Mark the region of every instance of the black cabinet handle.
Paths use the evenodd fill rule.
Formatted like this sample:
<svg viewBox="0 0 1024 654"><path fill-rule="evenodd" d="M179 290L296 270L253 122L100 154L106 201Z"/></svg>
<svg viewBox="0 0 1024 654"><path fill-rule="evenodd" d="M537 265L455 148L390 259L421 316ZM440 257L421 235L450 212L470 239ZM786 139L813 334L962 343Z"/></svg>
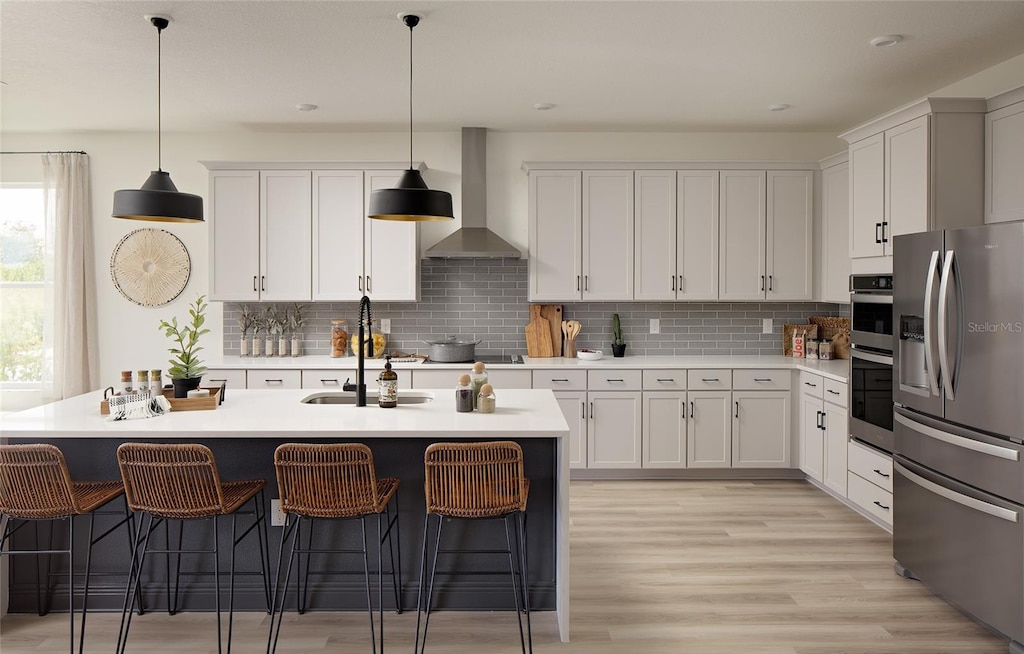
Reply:
<svg viewBox="0 0 1024 654"><path fill-rule="evenodd" d="M889 474L884 473L877 469L875 469L872 471L886 479L890 478Z"/></svg>
<svg viewBox="0 0 1024 654"><path fill-rule="evenodd" d="M324 384L333 383L334 385L338 385L340 380L336 379L320 379L321 383Z"/></svg>
<svg viewBox="0 0 1024 654"><path fill-rule="evenodd" d="M804 382L805 385L811 387L817 387L817 384L815 384L808 382Z"/></svg>
<svg viewBox="0 0 1024 654"><path fill-rule="evenodd" d="M816 428L821 429L822 427L821 419L822 413L821 411L816 411Z"/></svg>
<svg viewBox="0 0 1024 654"><path fill-rule="evenodd" d="M560 378L552 378L551 381L553 382L568 383L570 379Z"/></svg>
<svg viewBox="0 0 1024 654"><path fill-rule="evenodd" d="M358 276L357 278L357 282L358 290L363 293L363 280L362 276Z"/></svg>
<svg viewBox="0 0 1024 654"><path fill-rule="evenodd" d="M873 503L883 509L887 511L890 511L890 507L882 504L878 501L874 501Z"/></svg>
<svg viewBox="0 0 1024 654"><path fill-rule="evenodd" d="M265 379L265 383L270 384L272 383L279 384L283 383L283 379Z"/></svg>
<svg viewBox="0 0 1024 654"><path fill-rule="evenodd" d="M773 275L769 275L768 277L769 281L769 286L768 290L773 292Z"/></svg>
<svg viewBox="0 0 1024 654"><path fill-rule="evenodd" d="M720 382L719 378L702 378L703 383L704 382Z"/></svg>
<svg viewBox="0 0 1024 654"><path fill-rule="evenodd" d="M668 382L675 382L674 378L657 378L656 381L661 382L667 383Z"/></svg>
<svg viewBox="0 0 1024 654"><path fill-rule="evenodd" d="M576 287L577 285L577 291L581 291L580 276L578 275L576 276L577 282Z"/></svg>
<svg viewBox="0 0 1024 654"><path fill-rule="evenodd" d="M254 275L253 278L253 292L258 291L257 282L257 276Z"/></svg>
<svg viewBox="0 0 1024 654"><path fill-rule="evenodd" d="M624 379L618 378L614 379L608 378L610 379L606 379L606 382L610 383L614 382L619 383L624 383Z"/></svg>
<svg viewBox="0 0 1024 654"><path fill-rule="evenodd" d="M683 292L684 290L684 283L683 276L682 275L678 276L679 281L678 284L678 291Z"/></svg>
<svg viewBox="0 0 1024 654"><path fill-rule="evenodd" d="M821 423L820 427L822 431L828 430L827 429L827 415L825 412L821 412Z"/></svg>
<svg viewBox="0 0 1024 654"><path fill-rule="evenodd" d="M586 419L586 405L585 401L580 403L581 409L581 417L582 419Z"/></svg>
<svg viewBox="0 0 1024 654"><path fill-rule="evenodd" d="M671 288L671 290L676 291L676 278L674 274L672 277Z"/></svg>
<svg viewBox="0 0 1024 654"><path fill-rule="evenodd" d="M588 275L584 275L584 289L585 291L589 291L589 277Z"/></svg>
<svg viewBox="0 0 1024 654"><path fill-rule="evenodd" d="M881 239L883 243L887 243L888 239L886 235L886 229L888 225L888 221L884 221L881 223L882 229L882 239Z"/></svg>
<svg viewBox="0 0 1024 654"><path fill-rule="evenodd" d="M594 404L592 401L590 404L590 419L593 419L594 417Z"/></svg>
<svg viewBox="0 0 1024 654"><path fill-rule="evenodd" d="M366 277L366 292L368 293L372 292L372 280L371 278L368 274Z"/></svg>
<svg viewBox="0 0 1024 654"><path fill-rule="evenodd" d="M225 383L228 381L225 379L212 379L212 378L207 381L214 382L218 382Z"/></svg>
<svg viewBox="0 0 1024 654"><path fill-rule="evenodd" d="M772 378L754 378L755 383L756 382L769 382L773 381Z"/></svg>
<svg viewBox="0 0 1024 654"><path fill-rule="evenodd" d="M830 389L827 389L827 392L830 392L828 393L838 396L842 394L838 392Z"/></svg>
<svg viewBox="0 0 1024 654"><path fill-rule="evenodd" d="M735 400L735 413L734 417L739 419L739 402Z"/></svg>
<svg viewBox="0 0 1024 654"><path fill-rule="evenodd" d="M261 276L260 289L261 291L265 291L265 276Z"/></svg>
<svg viewBox="0 0 1024 654"><path fill-rule="evenodd" d="M882 227L882 223L876 223L876 241L875 239L876 244L880 244L882 243L882 239L880 233L880 231Z"/></svg>
<svg viewBox="0 0 1024 654"><path fill-rule="evenodd" d="M764 292L765 288L765 276L761 274L760 279L761 280L760 287L760 291Z"/></svg>

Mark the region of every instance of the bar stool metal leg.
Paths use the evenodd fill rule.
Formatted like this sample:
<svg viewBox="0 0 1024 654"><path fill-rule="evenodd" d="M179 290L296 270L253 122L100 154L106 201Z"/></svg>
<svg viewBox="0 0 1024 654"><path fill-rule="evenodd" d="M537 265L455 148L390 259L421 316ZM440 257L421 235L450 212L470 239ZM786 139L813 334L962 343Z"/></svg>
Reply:
<svg viewBox="0 0 1024 654"><path fill-rule="evenodd" d="M527 558L527 535L526 528L527 520L525 512L518 512L518 532L517 536L521 555L521 579L523 595L523 603L525 608L529 653L532 654L532 631L530 615L529 588L529 578Z"/></svg>

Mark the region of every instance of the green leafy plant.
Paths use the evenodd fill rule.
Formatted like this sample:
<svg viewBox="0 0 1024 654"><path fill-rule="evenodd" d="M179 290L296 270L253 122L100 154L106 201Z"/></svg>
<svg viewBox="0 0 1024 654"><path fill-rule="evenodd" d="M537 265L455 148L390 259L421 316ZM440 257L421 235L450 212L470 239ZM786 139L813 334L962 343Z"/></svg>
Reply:
<svg viewBox="0 0 1024 654"><path fill-rule="evenodd" d="M303 311L306 307L295 302L291 311L287 312L287 316L288 328L294 337L301 335L302 330L306 323L306 319L303 315Z"/></svg>
<svg viewBox="0 0 1024 654"><path fill-rule="evenodd" d="M171 379L188 379L200 377L207 371L196 354L204 348L198 345L199 338L211 331L204 328L206 304L204 296L200 296L189 306L190 324L179 328L177 318L173 317L171 323L161 320L159 326L165 332L165 336L175 341L178 345L167 350L175 356L169 360L170 366L168 373Z"/></svg>
<svg viewBox="0 0 1024 654"><path fill-rule="evenodd" d="M251 330L253 329L256 318L255 312L246 304L242 304L240 307L240 312L237 319L242 339L246 338Z"/></svg>
<svg viewBox="0 0 1024 654"><path fill-rule="evenodd" d="M613 345L624 345L624 343L620 321L619 315L616 312L612 317L612 341Z"/></svg>

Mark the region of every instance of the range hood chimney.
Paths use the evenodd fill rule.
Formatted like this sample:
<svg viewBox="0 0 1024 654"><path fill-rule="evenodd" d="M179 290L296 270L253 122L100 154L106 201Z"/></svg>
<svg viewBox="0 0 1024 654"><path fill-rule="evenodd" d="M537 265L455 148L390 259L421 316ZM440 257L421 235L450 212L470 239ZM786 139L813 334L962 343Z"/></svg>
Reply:
<svg viewBox="0 0 1024 654"><path fill-rule="evenodd" d="M486 128L462 128L462 227L426 250L424 257L431 258L521 258L520 251L486 227Z"/></svg>

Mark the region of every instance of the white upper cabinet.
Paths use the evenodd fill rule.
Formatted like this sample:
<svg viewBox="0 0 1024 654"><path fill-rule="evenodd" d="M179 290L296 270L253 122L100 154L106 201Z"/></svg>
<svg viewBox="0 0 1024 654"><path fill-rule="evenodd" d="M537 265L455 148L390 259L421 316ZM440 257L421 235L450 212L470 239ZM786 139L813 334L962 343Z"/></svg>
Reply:
<svg viewBox="0 0 1024 654"><path fill-rule="evenodd" d="M846 162L824 168L821 175L821 226L819 278L820 284L820 300L827 302L848 303L850 299L849 292L850 259L849 248L849 166Z"/></svg>
<svg viewBox="0 0 1024 654"><path fill-rule="evenodd" d="M755 300L764 298L767 285L765 268L766 246L765 202L766 196L766 171L730 171L722 170L720 176L720 224L721 246L719 298L723 300Z"/></svg>
<svg viewBox="0 0 1024 654"><path fill-rule="evenodd" d="M892 254L892 237L896 235L922 232L928 230L929 186L929 116L922 116L885 132L885 218L881 232L881 238L886 254Z"/></svg>
<svg viewBox="0 0 1024 654"><path fill-rule="evenodd" d="M633 300L634 246L634 174L632 170L584 170L583 175L583 300Z"/></svg>
<svg viewBox="0 0 1024 654"><path fill-rule="evenodd" d="M676 298L680 300L694 301L719 299L719 171L694 170L677 172L678 205L676 227L676 273L677 277Z"/></svg>
<svg viewBox="0 0 1024 654"><path fill-rule="evenodd" d="M675 300L677 291L677 237L676 171L660 170L649 171L637 170L635 174L635 257L634 300Z"/></svg>
<svg viewBox="0 0 1024 654"><path fill-rule="evenodd" d="M313 176L313 301L358 301L361 296L363 268L364 186L362 171L337 170L333 171L314 171Z"/></svg>
<svg viewBox="0 0 1024 654"><path fill-rule="evenodd" d="M528 295L530 301L567 300L582 298L582 172L577 170L542 170L529 173L529 244Z"/></svg>
<svg viewBox="0 0 1024 654"><path fill-rule="evenodd" d="M294 170L260 171L260 301L307 301L311 299L311 172Z"/></svg>
<svg viewBox="0 0 1024 654"><path fill-rule="evenodd" d="M813 260L814 176L811 171L767 171L766 229L766 272L768 279L765 298L769 300L811 300L813 296Z"/></svg>
<svg viewBox="0 0 1024 654"><path fill-rule="evenodd" d="M996 97L1001 100L1022 99L990 111L986 116L985 131L986 172L985 205L985 223L991 223L1020 220L1024 219L1024 136L1024 87Z"/></svg>
<svg viewBox="0 0 1024 654"><path fill-rule="evenodd" d="M884 134L877 134L863 140L851 144L849 148L849 183L850 201L849 254L850 258L878 257L885 254L881 235L885 214L885 175Z"/></svg>
<svg viewBox="0 0 1024 654"><path fill-rule="evenodd" d="M363 210L364 244L364 292L375 301L419 301L419 283L420 261L418 243L418 227L416 222L373 220L366 218L371 191L395 187L401 178L402 171L366 171L365 176L365 198L367 205Z"/></svg>
<svg viewBox="0 0 1024 654"><path fill-rule="evenodd" d="M255 301L259 299L260 254L259 206L260 198L259 172L254 170L215 170L210 173L209 182L210 264L209 299L215 301L233 300L240 301Z"/></svg>

